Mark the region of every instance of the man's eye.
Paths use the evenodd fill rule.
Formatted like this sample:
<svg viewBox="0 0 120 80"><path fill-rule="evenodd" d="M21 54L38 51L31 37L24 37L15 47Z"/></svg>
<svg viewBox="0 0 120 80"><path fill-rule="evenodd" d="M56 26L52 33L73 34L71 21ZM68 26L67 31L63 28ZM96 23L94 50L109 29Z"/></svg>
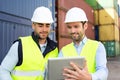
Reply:
<svg viewBox="0 0 120 80"><path fill-rule="evenodd" d="M49 25L45 26L49 28L51 26Z"/></svg>
<svg viewBox="0 0 120 80"><path fill-rule="evenodd" d="M76 28L78 28L78 26L73 26Z"/></svg>
<svg viewBox="0 0 120 80"><path fill-rule="evenodd" d="M41 27L43 26L38 26Z"/></svg>
<svg viewBox="0 0 120 80"><path fill-rule="evenodd" d="M67 28L71 29L70 25L69 27L68 25Z"/></svg>

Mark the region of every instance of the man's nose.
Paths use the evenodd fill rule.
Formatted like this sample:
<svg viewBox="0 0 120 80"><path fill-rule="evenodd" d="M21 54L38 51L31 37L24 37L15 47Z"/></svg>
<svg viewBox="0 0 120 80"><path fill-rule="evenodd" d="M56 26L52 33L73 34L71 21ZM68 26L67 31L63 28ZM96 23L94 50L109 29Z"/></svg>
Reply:
<svg viewBox="0 0 120 80"><path fill-rule="evenodd" d="M71 28L71 32L74 33L75 33L75 28Z"/></svg>

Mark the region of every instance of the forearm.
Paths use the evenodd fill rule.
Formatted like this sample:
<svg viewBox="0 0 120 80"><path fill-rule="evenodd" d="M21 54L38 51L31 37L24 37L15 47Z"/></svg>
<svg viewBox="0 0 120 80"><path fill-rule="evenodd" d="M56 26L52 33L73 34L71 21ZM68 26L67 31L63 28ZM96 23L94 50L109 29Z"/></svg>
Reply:
<svg viewBox="0 0 120 80"><path fill-rule="evenodd" d="M108 69L106 65L107 64L106 53L105 49L102 43L99 43L99 46L97 50L96 57L96 72L92 74L92 80L107 80L108 74Z"/></svg>
<svg viewBox="0 0 120 80"><path fill-rule="evenodd" d="M18 42L17 42L13 45L12 46L3 60L0 67L0 80L12 80L10 73L14 68L16 65L18 61L18 48L17 50L18 46Z"/></svg>
<svg viewBox="0 0 120 80"><path fill-rule="evenodd" d="M0 80L12 80L10 73L11 72L5 69L1 66L0 69Z"/></svg>
<svg viewBox="0 0 120 80"><path fill-rule="evenodd" d="M106 67L105 69L99 70L92 74L91 73L92 77L92 80L107 80L108 75L108 71Z"/></svg>

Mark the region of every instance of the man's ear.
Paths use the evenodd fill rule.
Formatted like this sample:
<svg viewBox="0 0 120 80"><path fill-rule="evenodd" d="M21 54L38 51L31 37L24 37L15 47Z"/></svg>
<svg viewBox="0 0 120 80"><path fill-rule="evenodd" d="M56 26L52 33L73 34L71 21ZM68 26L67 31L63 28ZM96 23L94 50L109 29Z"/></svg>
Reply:
<svg viewBox="0 0 120 80"><path fill-rule="evenodd" d="M32 28L34 31L34 27L35 25L36 24L32 23Z"/></svg>
<svg viewBox="0 0 120 80"><path fill-rule="evenodd" d="M87 21L84 25L84 29L85 31L88 27L88 25Z"/></svg>

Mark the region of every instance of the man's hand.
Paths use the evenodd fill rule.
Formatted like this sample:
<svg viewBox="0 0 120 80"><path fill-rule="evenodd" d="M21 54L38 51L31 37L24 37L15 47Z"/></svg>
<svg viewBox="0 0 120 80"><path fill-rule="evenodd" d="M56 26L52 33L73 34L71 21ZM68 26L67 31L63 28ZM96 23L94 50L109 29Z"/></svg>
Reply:
<svg viewBox="0 0 120 80"><path fill-rule="evenodd" d="M81 67L77 65L73 62L70 62L70 64L73 69L74 70L72 70L68 68L64 68L63 75L65 76L65 80L92 80L92 78L89 72L88 71L87 65L85 61L85 64L83 69L79 68Z"/></svg>

